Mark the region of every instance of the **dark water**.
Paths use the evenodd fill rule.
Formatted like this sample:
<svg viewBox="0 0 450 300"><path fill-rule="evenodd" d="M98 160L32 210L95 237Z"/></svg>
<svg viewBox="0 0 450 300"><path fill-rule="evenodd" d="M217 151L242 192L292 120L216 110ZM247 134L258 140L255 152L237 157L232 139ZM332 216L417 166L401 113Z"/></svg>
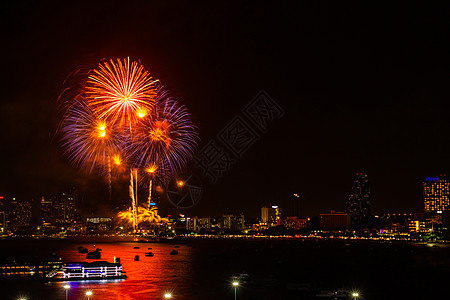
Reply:
<svg viewBox="0 0 450 300"><path fill-rule="evenodd" d="M447 299L450 291L450 247L445 246L433 247L400 243L354 241L288 240L219 240L196 240L178 241L170 243L104 242L100 243L60 240L47 241L39 240L0 241L0 253L3 258L9 255L24 256L45 256L55 247L64 261L86 261L85 254L78 254L76 247L82 245L89 249L102 248L102 260L113 261L114 256L120 257L124 270L129 278L121 281L70 282L69 299L87 299L85 293L88 289L93 291L92 299L163 299L164 292L171 291L176 299L234 299L234 292L230 280L232 275L248 272L254 283L240 286L237 292L237 299L317 299L314 294L320 289L330 289L343 288L360 291L364 299ZM44 283L36 279L0 277L1 299L17 299L21 296L31 299L66 299L62 282ZM144 252L152 251L155 257L145 257ZM168 255L172 249L178 250L180 255ZM134 255L140 255L140 261L134 261Z"/></svg>

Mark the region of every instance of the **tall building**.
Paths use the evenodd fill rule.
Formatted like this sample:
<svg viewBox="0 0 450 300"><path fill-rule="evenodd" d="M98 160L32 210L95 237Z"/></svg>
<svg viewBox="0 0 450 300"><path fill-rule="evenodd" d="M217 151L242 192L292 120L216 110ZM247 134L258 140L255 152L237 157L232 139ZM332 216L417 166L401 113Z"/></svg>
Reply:
<svg viewBox="0 0 450 300"><path fill-rule="evenodd" d="M41 221L42 225L48 225L46 226L53 225L54 225L53 210L53 202L49 200L47 200L43 197L42 197L40 205Z"/></svg>
<svg viewBox="0 0 450 300"><path fill-rule="evenodd" d="M60 225L73 223L75 216L75 203L74 198L72 193L63 192L65 193L60 194L52 199L53 205L53 210L54 220L56 224Z"/></svg>
<svg viewBox="0 0 450 300"><path fill-rule="evenodd" d="M267 228L272 226L281 225L281 215L282 211L280 207L276 206L273 206L269 207L262 207L261 210L261 218L262 226Z"/></svg>
<svg viewBox="0 0 450 300"><path fill-rule="evenodd" d="M186 229L195 232L199 232L203 230L210 230L211 228L211 219L209 218L200 218L196 216L195 217L186 219Z"/></svg>
<svg viewBox="0 0 450 300"><path fill-rule="evenodd" d="M222 228L230 230L240 230L244 228L244 215L242 214L238 215L230 214L224 214L222 217Z"/></svg>
<svg viewBox="0 0 450 300"><path fill-rule="evenodd" d="M351 192L347 196L346 203L346 213L352 214L352 225L355 227L359 227L364 226L366 221L370 215L370 189L369 182L367 174L361 173L357 173L353 181L352 186Z"/></svg>
<svg viewBox="0 0 450 300"><path fill-rule="evenodd" d="M450 180L444 176L439 178L427 177L423 183L423 191L425 211L429 213L441 213L446 210L450 209Z"/></svg>
<svg viewBox="0 0 450 300"><path fill-rule="evenodd" d="M19 228L30 225L31 220L32 216L32 204L30 201L20 200L14 197L0 196L0 222L1 228L7 229L11 231L15 231Z"/></svg>
<svg viewBox="0 0 450 300"><path fill-rule="evenodd" d="M30 201L18 200L16 198L12 198L12 200L10 203L9 221L11 226L16 228L22 226L29 226L31 221L32 215L32 204Z"/></svg>

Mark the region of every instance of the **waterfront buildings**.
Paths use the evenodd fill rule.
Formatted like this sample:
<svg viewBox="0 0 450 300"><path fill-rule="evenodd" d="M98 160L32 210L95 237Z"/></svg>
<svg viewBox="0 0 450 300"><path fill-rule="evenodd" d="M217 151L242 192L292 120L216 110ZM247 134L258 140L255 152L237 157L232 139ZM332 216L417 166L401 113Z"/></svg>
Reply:
<svg viewBox="0 0 450 300"><path fill-rule="evenodd" d="M273 205L269 207L262 207L261 210L261 226L262 228L266 228L274 226L281 225L282 209L277 206Z"/></svg>
<svg viewBox="0 0 450 300"><path fill-rule="evenodd" d="M422 183L423 189L424 205L426 213L441 213L446 210L450 209L450 181L447 177L443 176L439 178L431 177L424 178L426 180Z"/></svg>
<svg viewBox="0 0 450 300"><path fill-rule="evenodd" d="M224 214L222 217L222 228L228 230L240 230L244 229L244 223L245 219L243 214L236 215L232 214Z"/></svg>
<svg viewBox="0 0 450 300"><path fill-rule="evenodd" d="M322 214L320 214L320 218L319 220L320 224L320 228L330 230L337 229L341 230L350 228L351 222L351 217L349 214L342 212L331 211L330 213Z"/></svg>
<svg viewBox="0 0 450 300"><path fill-rule="evenodd" d="M212 229L211 228L211 218L201 218L196 216L191 218L186 218L186 230L194 232L198 232L208 230Z"/></svg>

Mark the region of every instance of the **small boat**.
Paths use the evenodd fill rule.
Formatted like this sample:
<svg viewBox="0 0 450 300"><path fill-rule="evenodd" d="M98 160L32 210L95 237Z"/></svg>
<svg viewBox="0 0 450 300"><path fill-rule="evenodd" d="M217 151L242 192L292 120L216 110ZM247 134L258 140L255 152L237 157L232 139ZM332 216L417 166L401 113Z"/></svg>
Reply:
<svg viewBox="0 0 450 300"><path fill-rule="evenodd" d="M139 255L135 255L134 259L135 261L139 261Z"/></svg>
<svg viewBox="0 0 450 300"><path fill-rule="evenodd" d="M88 253L89 252L87 248L81 246L77 248L79 253Z"/></svg>
<svg viewBox="0 0 450 300"><path fill-rule="evenodd" d="M179 245L175 245L174 248L179 248L180 246Z"/></svg>
<svg viewBox="0 0 450 300"><path fill-rule="evenodd" d="M101 258L101 254L100 252L96 250L97 251L88 252L86 256L86 259L99 259Z"/></svg>
<svg viewBox="0 0 450 300"><path fill-rule="evenodd" d="M136 247L138 246L134 247L132 248L134 249L140 249L140 247Z"/></svg>
<svg viewBox="0 0 450 300"><path fill-rule="evenodd" d="M148 250L152 250L151 246L150 248L149 246Z"/></svg>
<svg viewBox="0 0 450 300"><path fill-rule="evenodd" d="M146 251L145 256L153 257L155 255L151 252L147 252Z"/></svg>
<svg viewBox="0 0 450 300"><path fill-rule="evenodd" d="M101 252L103 250L100 248L96 248L96 251Z"/></svg>
<svg viewBox="0 0 450 300"><path fill-rule="evenodd" d="M178 255L178 251L174 250L173 249L170 253L170 255Z"/></svg>

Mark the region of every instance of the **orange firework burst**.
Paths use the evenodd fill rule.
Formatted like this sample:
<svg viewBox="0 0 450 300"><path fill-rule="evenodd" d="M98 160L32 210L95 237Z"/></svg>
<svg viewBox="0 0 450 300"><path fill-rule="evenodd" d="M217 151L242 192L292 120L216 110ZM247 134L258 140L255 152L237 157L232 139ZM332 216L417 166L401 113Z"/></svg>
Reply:
<svg viewBox="0 0 450 300"><path fill-rule="evenodd" d="M138 207L137 210L137 223L139 224L144 223L148 223L151 225L157 225L161 223L166 223L166 224L170 221L166 218L161 218L158 214L158 210L155 208L150 208L150 209L143 207ZM133 224L133 213L131 207L130 209L122 211L118 213L118 217L121 221L129 224Z"/></svg>
<svg viewBox="0 0 450 300"><path fill-rule="evenodd" d="M97 69L92 70L88 77L85 89L90 107L103 119L107 119L113 122L119 121L121 125L128 124L131 126L133 120L144 115L146 111L150 111L154 103L155 93L155 89L154 84L159 80L153 80L149 72L145 70L141 64L135 61L131 62L129 58L123 59L111 60L100 63Z"/></svg>

